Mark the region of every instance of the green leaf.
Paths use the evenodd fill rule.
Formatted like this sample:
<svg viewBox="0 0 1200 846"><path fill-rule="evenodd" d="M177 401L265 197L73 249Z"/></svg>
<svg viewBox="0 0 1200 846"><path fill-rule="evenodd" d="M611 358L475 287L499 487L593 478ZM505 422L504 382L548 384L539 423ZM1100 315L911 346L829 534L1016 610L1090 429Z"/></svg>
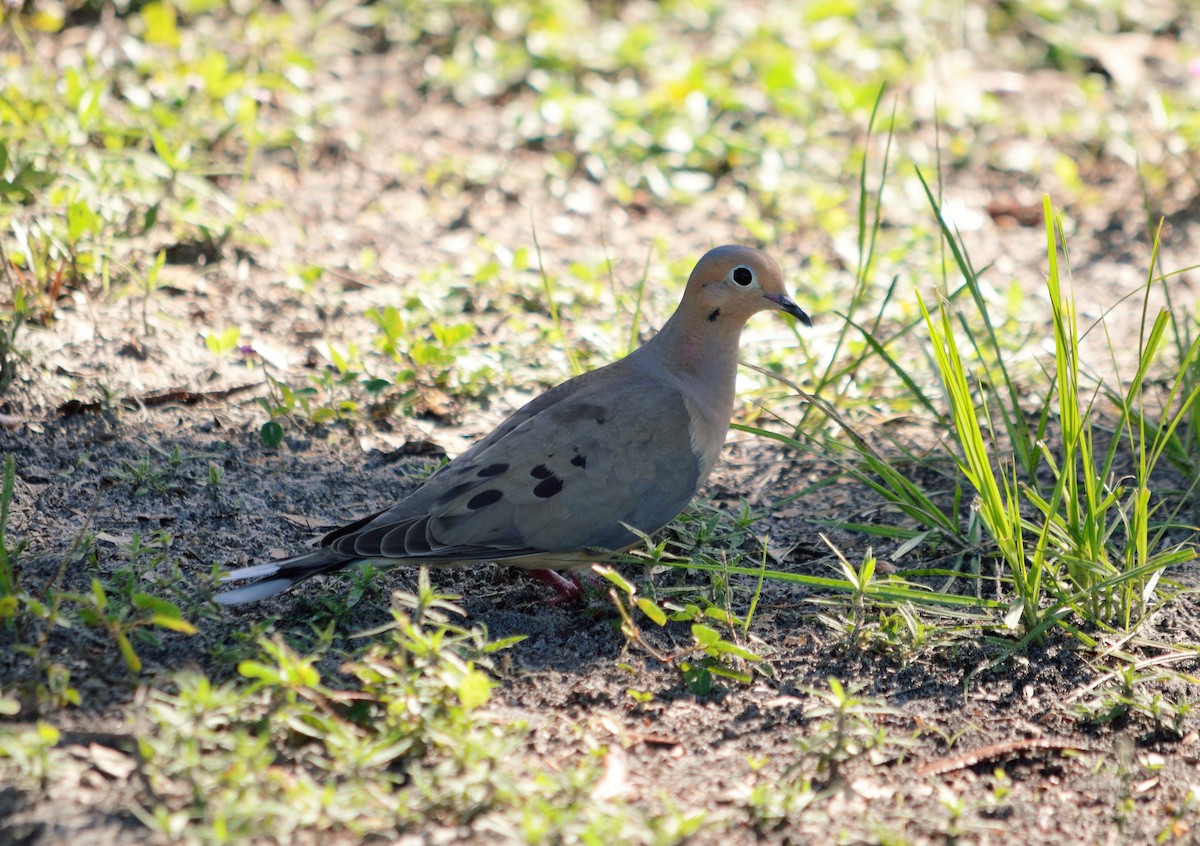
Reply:
<svg viewBox="0 0 1200 846"><path fill-rule="evenodd" d="M742 684L749 684L754 679L751 674L728 667L717 665L708 668L712 675L730 679L738 682Z"/></svg>
<svg viewBox="0 0 1200 846"><path fill-rule="evenodd" d="M80 608L78 614L80 620L87 626L99 626L103 625L105 619L103 615L90 608Z"/></svg>
<svg viewBox="0 0 1200 846"><path fill-rule="evenodd" d="M443 364L453 363L453 357L446 353L442 347L426 342L416 342L409 346L409 356L415 364L421 367L431 367Z"/></svg>
<svg viewBox="0 0 1200 846"><path fill-rule="evenodd" d="M284 433L281 425L277 421L271 420L264 423L260 429L260 438L263 444L269 448L277 448L282 442Z"/></svg>
<svg viewBox="0 0 1200 846"><path fill-rule="evenodd" d="M710 605L704 609L704 616L710 619L716 620L727 625L741 625L741 621L725 609Z"/></svg>
<svg viewBox="0 0 1200 846"><path fill-rule="evenodd" d="M175 152L170 147L168 143L162 135L156 130L151 130L151 139L155 152L171 171L175 171L179 169L179 160Z"/></svg>
<svg viewBox="0 0 1200 846"><path fill-rule="evenodd" d="M664 626L667 621L666 613L652 600L646 597L641 597L636 600L637 607L641 610L644 615L660 626Z"/></svg>
<svg viewBox="0 0 1200 846"><path fill-rule="evenodd" d="M402 345L405 328L405 323L398 310L391 305L381 309L370 309L365 312L365 317L375 323L382 330L384 338L377 342L382 351L393 356L398 354Z"/></svg>
<svg viewBox="0 0 1200 846"><path fill-rule="evenodd" d="M471 324L463 323L448 325L434 323L430 327L439 343L444 347L452 347L463 343L471 339L475 334L475 329Z"/></svg>
<svg viewBox="0 0 1200 846"><path fill-rule="evenodd" d="M131 635L138 645L147 645L154 649L162 649L162 640L144 626L131 630Z"/></svg>
<svg viewBox="0 0 1200 846"><path fill-rule="evenodd" d="M160 203L155 203L148 207L143 217L142 228L143 235L156 225L161 205Z"/></svg>
<svg viewBox="0 0 1200 846"><path fill-rule="evenodd" d="M168 629L182 634L193 635L197 633L197 629L194 625L187 621L178 617L160 614L156 614L151 617L149 622L154 625Z"/></svg>
<svg viewBox="0 0 1200 846"><path fill-rule="evenodd" d="M741 658L747 661L756 662L763 659L754 653L742 647L725 640L720 640L711 646L711 650L723 655L730 655Z"/></svg>
<svg viewBox="0 0 1200 846"><path fill-rule="evenodd" d="M177 48L181 44L174 9L167 4L156 2L145 4L141 11L141 17L145 27L144 40L149 44L170 48Z"/></svg>
<svg viewBox="0 0 1200 846"><path fill-rule="evenodd" d="M712 676L706 668L685 662L680 664L680 669L686 686L691 693L702 696L711 692L713 684Z"/></svg>
<svg viewBox="0 0 1200 846"><path fill-rule="evenodd" d="M473 710L486 704L490 697L491 681L485 673L479 670L472 670L465 675L457 685L456 692L460 702L466 710Z"/></svg>
<svg viewBox="0 0 1200 846"><path fill-rule="evenodd" d="M282 685L283 677L275 668L257 661L246 659L238 663L238 673L247 679L255 679L275 685Z"/></svg>
<svg viewBox="0 0 1200 846"><path fill-rule="evenodd" d="M236 348L240 339L240 329L236 327L229 327L219 332L205 335L205 343L210 352L218 356L223 356Z"/></svg>
<svg viewBox="0 0 1200 846"><path fill-rule="evenodd" d="M527 639L529 635L514 635L489 642L483 646L483 651L486 655L503 650L508 648Z"/></svg>
<svg viewBox="0 0 1200 846"><path fill-rule="evenodd" d="M177 606L169 601L143 592L134 592L130 598L134 607L140 610L150 610L160 614L172 616L177 618L181 616L181 612Z"/></svg>
<svg viewBox="0 0 1200 846"><path fill-rule="evenodd" d="M67 211L67 237L70 244L75 244L86 236L95 234L101 227L101 219L85 201L77 200L68 204Z"/></svg>
<svg viewBox="0 0 1200 846"><path fill-rule="evenodd" d="M145 286L147 290L152 290L157 287L160 273L165 264L166 258L166 250L159 250L156 256L155 261L148 271L145 282Z"/></svg>
<svg viewBox="0 0 1200 846"><path fill-rule="evenodd" d="M593 568L596 573L611 583L628 596L633 596L636 592L634 585L627 580L611 567L605 566L598 566Z"/></svg>
<svg viewBox="0 0 1200 846"><path fill-rule="evenodd" d="M713 646L721 640L720 633L710 627L698 623L692 625L691 629L698 648L707 649Z"/></svg>
<svg viewBox="0 0 1200 846"><path fill-rule="evenodd" d="M124 632L117 632L115 637L122 656L127 667L131 672L136 673L140 672L142 668L142 662L140 658L136 653L130 641Z"/></svg>
<svg viewBox="0 0 1200 846"><path fill-rule="evenodd" d="M99 580L93 577L91 585L92 593L96 608L102 610L107 607L107 599L105 591Z"/></svg>

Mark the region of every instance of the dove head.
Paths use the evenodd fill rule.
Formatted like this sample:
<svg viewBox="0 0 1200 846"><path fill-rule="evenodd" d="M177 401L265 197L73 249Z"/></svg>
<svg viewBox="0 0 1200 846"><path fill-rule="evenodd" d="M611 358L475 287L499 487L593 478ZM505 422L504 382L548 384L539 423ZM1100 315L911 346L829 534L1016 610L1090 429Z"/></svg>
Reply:
<svg viewBox="0 0 1200 846"><path fill-rule="evenodd" d="M760 311L784 311L809 326L812 319L788 296L779 265L762 251L742 246L722 246L705 253L691 273L680 306L657 334L625 360L649 372L670 388L680 393L689 413L691 445L700 461L702 479L715 464L729 427L734 405L740 336L747 319Z"/></svg>
<svg viewBox="0 0 1200 846"><path fill-rule="evenodd" d="M812 320L789 296L784 285L780 267L770 256L756 249L735 245L713 248L700 259L689 278L680 310L686 310L690 318L735 327L738 332L750 316L763 310L779 310L791 315L810 327Z"/></svg>
<svg viewBox="0 0 1200 846"><path fill-rule="evenodd" d="M720 386L722 404L732 404L740 334L747 320L756 313L769 310L784 311L809 326L812 320L787 294L779 265L762 251L742 246L722 246L709 251L701 258L690 276L680 305L658 334L646 345L644 354L653 365L660 361L678 373L687 373L692 380Z"/></svg>

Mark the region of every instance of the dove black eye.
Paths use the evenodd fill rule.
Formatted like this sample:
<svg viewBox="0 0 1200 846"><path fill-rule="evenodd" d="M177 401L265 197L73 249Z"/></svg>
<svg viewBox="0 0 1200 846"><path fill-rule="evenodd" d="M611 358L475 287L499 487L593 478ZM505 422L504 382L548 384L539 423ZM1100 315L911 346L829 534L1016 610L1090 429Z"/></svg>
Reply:
<svg viewBox="0 0 1200 846"><path fill-rule="evenodd" d="M748 267L742 266L738 266L733 270L732 277L734 282L740 286L748 286L754 281L754 274Z"/></svg>

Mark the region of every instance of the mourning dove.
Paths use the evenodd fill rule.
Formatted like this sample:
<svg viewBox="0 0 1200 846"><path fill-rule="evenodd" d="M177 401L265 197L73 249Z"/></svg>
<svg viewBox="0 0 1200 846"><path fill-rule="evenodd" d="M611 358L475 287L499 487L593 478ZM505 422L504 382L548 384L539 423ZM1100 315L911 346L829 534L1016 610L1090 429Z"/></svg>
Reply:
<svg viewBox="0 0 1200 846"><path fill-rule="evenodd" d="M687 506L715 467L732 419L740 334L747 320L758 311L780 310L811 326L811 319L787 295L778 263L761 251L743 246L722 246L705 253L691 274L679 307L657 335L623 359L564 382L527 403L486 436L395 505L329 533L314 551L233 571L225 579L252 583L217 595L216 601L227 605L255 601L277 594L308 578L366 562L387 565L405 563L445 566L495 562L541 571L581 568L606 554L631 548L642 534L660 530ZM547 571L541 575L566 594L566 579Z"/></svg>

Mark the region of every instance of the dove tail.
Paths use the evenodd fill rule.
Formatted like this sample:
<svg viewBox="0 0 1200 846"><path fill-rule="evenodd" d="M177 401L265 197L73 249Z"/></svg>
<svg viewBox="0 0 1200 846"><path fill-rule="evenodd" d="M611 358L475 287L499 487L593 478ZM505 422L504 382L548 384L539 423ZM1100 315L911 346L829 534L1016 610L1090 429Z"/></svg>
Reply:
<svg viewBox="0 0 1200 846"><path fill-rule="evenodd" d="M223 577L222 582L244 581L251 580L249 584L230 590L224 591L214 596L214 601L222 605L233 605L259 601L289 589L293 586L313 576L338 570L352 563L356 559L349 559L328 549L322 548L293 557L234 570Z"/></svg>

